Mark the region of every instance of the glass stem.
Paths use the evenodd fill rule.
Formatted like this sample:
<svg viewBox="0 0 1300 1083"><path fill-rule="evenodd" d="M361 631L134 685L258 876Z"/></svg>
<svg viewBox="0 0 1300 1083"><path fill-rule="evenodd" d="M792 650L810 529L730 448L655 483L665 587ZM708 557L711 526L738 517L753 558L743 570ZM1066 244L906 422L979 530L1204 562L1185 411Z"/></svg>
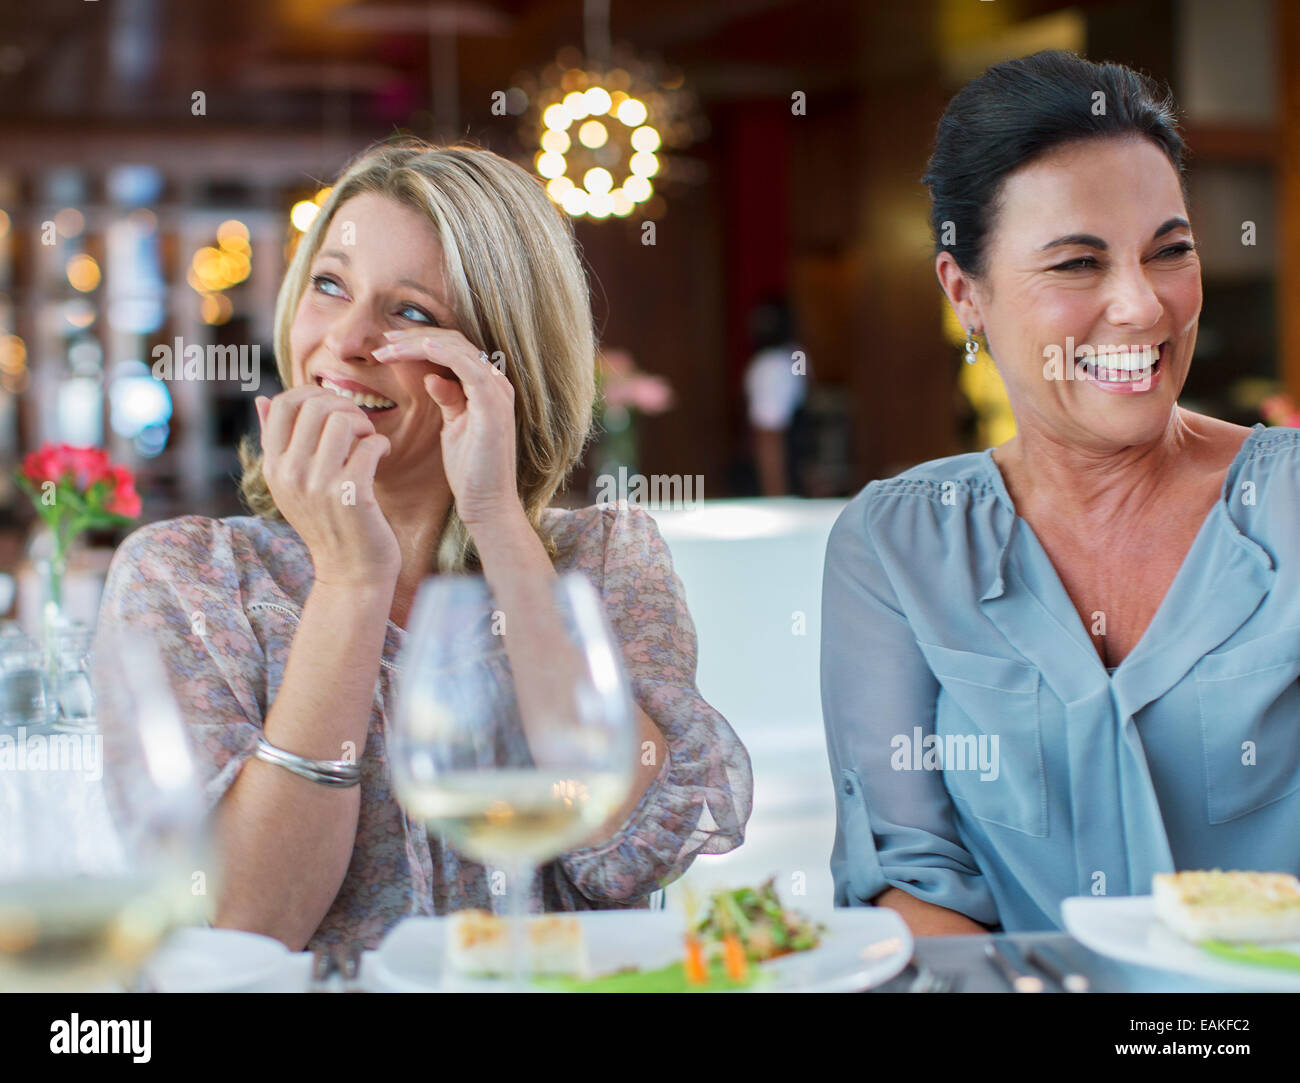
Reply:
<svg viewBox="0 0 1300 1083"><path fill-rule="evenodd" d="M510 949L513 985L522 992L531 978L531 953L528 948L527 934L528 900L532 869L531 864L525 859L516 858L507 868Z"/></svg>

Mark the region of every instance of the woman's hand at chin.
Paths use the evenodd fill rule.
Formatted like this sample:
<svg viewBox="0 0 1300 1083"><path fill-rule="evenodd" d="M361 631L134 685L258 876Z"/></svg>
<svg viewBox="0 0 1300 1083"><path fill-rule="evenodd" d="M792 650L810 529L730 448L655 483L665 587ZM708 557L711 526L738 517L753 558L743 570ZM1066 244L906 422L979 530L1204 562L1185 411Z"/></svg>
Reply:
<svg viewBox="0 0 1300 1083"><path fill-rule="evenodd" d="M388 438L376 433L373 423L358 406L326 390L312 386L290 388L272 398L258 397L255 402L261 424L264 478L280 512L305 542L313 560L316 582L349 586L368 586L398 577L402 557L396 537L374 496L374 478L379 461L391 450Z"/></svg>
<svg viewBox="0 0 1300 1083"><path fill-rule="evenodd" d="M424 359L440 368L422 378L425 389L440 410L442 419L440 438L443 468L460 517L473 536L475 531L523 514L517 488L514 389L504 372L482 358L482 352L457 331L443 328L423 328L417 331L391 333L390 346L375 356L384 361Z"/></svg>

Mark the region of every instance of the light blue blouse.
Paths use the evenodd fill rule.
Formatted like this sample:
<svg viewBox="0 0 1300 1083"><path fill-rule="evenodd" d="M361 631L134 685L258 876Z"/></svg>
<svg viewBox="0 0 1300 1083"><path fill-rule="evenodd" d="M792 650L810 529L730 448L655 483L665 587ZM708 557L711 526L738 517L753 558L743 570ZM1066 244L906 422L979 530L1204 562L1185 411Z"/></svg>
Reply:
<svg viewBox="0 0 1300 1083"><path fill-rule="evenodd" d="M824 577L821 672L823 711L837 805L837 828L831 862L837 905L864 905L890 886L1007 931L1061 928L1060 901L1077 894L1148 894L1154 872L1215 867L1300 872L1300 431L1257 425L1247 437L1165 598L1143 637L1112 674L1107 672L1049 558L1026 521L1018 517L991 452L953 456L868 485L843 511L829 537Z"/></svg>

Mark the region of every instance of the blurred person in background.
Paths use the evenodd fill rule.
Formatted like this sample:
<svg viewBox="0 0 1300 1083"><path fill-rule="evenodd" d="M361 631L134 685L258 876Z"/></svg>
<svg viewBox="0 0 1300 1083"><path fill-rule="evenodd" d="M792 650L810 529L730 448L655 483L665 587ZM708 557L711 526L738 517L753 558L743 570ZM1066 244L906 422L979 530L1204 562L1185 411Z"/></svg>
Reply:
<svg viewBox="0 0 1300 1083"><path fill-rule="evenodd" d="M743 377L760 494L764 496L805 495L804 470L809 445L810 421L805 404L810 376L805 352L800 347L792 313L785 300L770 300L756 307L750 315L749 328L753 353Z"/></svg>

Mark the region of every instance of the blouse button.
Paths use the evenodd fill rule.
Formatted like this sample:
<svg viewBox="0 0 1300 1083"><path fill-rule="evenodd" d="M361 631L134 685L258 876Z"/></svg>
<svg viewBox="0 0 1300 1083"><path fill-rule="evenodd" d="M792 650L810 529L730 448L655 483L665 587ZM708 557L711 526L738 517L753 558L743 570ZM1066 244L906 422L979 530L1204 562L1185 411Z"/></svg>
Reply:
<svg viewBox="0 0 1300 1083"><path fill-rule="evenodd" d="M845 794L849 795L853 795L853 785L851 781L845 779L843 786Z"/></svg>

